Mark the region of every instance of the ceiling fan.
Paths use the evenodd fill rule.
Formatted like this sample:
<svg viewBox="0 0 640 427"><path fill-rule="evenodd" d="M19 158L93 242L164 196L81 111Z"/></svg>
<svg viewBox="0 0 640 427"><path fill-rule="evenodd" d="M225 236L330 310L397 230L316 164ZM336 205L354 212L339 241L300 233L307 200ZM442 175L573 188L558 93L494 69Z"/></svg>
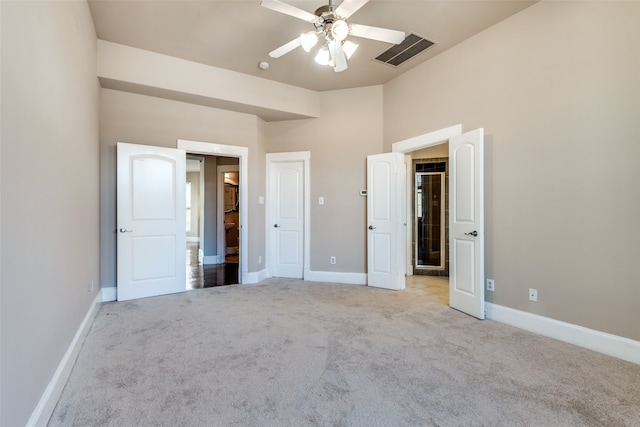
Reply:
<svg viewBox="0 0 640 427"><path fill-rule="evenodd" d="M287 43L269 53L271 58L278 58L301 46L308 52L321 40L322 44L315 58L316 63L332 66L335 72L340 72L348 69L347 60L356 50L358 45L346 39L348 35L396 44L401 43L405 37L405 32L352 23L347 23L347 19L370 0L344 0L336 9L330 0L328 5L320 7L313 14L278 0L262 0L261 5L269 9L307 21L314 25L315 30L304 33Z"/></svg>

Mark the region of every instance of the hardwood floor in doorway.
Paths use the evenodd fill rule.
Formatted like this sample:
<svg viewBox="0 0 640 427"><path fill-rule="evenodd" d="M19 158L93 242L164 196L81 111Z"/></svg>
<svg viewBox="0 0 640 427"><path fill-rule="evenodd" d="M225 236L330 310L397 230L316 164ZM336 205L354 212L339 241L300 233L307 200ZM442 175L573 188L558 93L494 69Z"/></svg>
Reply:
<svg viewBox="0 0 640 427"><path fill-rule="evenodd" d="M238 284L238 255L228 255L223 264L204 265L198 262L198 257L199 243L187 242L186 257L187 266L186 273L187 290L192 289L198 289L219 286Z"/></svg>

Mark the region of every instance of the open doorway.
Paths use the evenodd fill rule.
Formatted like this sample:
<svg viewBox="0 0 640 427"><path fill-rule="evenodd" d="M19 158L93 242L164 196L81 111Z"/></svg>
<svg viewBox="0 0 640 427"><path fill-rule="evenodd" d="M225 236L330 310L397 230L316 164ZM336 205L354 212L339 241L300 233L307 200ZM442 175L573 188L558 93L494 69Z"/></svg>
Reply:
<svg viewBox="0 0 640 427"><path fill-rule="evenodd" d="M406 153L411 159L407 163L408 207L407 238L411 246L407 253L408 261L407 266L408 274L406 286L416 289L420 289L428 300L444 305L449 305L449 247L448 212L448 141L437 145Z"/></svg>
<svg viewBox="0 0 640 427"><path fill-rule="evenodd" d="M196 289L235 284L239 284L240 254L239 248L240 212L240 186L239 159L234 157L187 154L186 196L186 231L187 235L186 260L187 266L186 289Z"/></svg>
<svg viewBox="0 0 640 427"><path fill-rule="evenodd" d="M185 191L186 207L186 240L190 247L195 249L192 255L196 261L202 261L203 253L201 248L201 244L204 238L203 234L204 226L203 220L204 204L204 157L200 156L186 155L186 187Z"/></svg>
<svg viewBox="0 0 640 427"><path fill-rule="evenodd" d="M448 207L449 197L448 142L408 153L411 157L411 173L407 183L410 187L412 205L410 210L411 230L411 267L413 275L423 275L449 277L449 236L448 221L449 211Z"/></svg>
<svg viewBox="0 0 640 427"><path fill-rule="evenodd" d="M217 178L217 161L211 174L206 172L208 167L206 160L211 157L220 158L232 158L236 163L239 175L238 196L238 210L239 214L238 225L238 247L237 284L248 282L248 235L249 231L248 222L248 180L248 148L246 147L217 144L206 142L178 139L177 147L191 154L205 157L205 178L213 176ZM220 265L224 259L224 255L217 250L218 237L224 228L222 219L216 214L205 216L205 220L215 218L215 225L205 228L203 234L204 244L203 265ZM212 252L207 251L210 244L217 248ZM216 197L215 201L216 207L218 202Z"/></svg>
<svg viewBox="0 0 640 427"><path fill-rule="evenodd" d="M217 236L217 248L216 252L221 255L220 262L233 261L239 254L239 249L240 243L239 239L240 223L239 201L240 191L240 177L237 159L219 157L216 171L217 175L217 217L223 220L217 222L218 231Z"/></svg>
<svg viewBox="0 0 640 427"><path fill-rule="evenodd" d="M405 153L405 172L409 171L410 157L406 154L420 149L440 145L447 141L449 145L448 153L450 173L449 186L450 190L449 207L450 264L449 269L449 304L453 308L480 319L485 319L484 299L484 129L480 128L463 133L460 124L392 144L392 153ZM405 224L414 224L407 197ZM410 227L406 229L406 256L411 253ZM408 276L413 274L412 268L405 268Z"/></svg>
<svg viewBox="0 0 640 427"><path fill-rule="evenodd" d="M461 126L457 125L393 144L392 150L405 154L406 188L406 286L419 291L428 300L438 304L450 305L449 260L449 220L448 201L449 178L448 173L449 139L453 136L461 133ZM431 199L436 194L435 187L441 188L438 203L422 204L423 196L429 194ZM438 175L441 179L440 183L433 179L418 180L419 176L424 177L433 172L441 173L444 169L444 177ZM431 219L436 220L441 229L434 228ZM441 237L436 248L433 237ZM433 218L424 218L429 211L433 214Z"/></svg>
<svg viewBox="0 0 640 427"><path fill-rule="evenodd" d="M238 158L218 157L217 176L218 201L217 208L217 217L223 220L217 222L218 231L217 248L217 253L221 255L221 261L224 265L224 284L238 284L240 248L240 180Z"/></svg>

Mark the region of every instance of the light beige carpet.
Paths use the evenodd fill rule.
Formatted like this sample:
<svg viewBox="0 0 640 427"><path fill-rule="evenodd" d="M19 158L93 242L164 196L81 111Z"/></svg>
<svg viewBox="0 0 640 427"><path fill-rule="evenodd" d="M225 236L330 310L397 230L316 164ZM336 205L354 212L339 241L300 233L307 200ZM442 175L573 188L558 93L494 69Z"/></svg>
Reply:
<svg viewBox="0 0 640 427"><path fill-rule="evenodd" d="M482 322L447 307L440 296L433 297L429 285L412 285L405 291L389 291L361 286L304 282L296 280L270 279L259 284L204 289L168 296L102 305L51 419L49 426L482 426L640 426L640 366L488 320Z"/></svg>

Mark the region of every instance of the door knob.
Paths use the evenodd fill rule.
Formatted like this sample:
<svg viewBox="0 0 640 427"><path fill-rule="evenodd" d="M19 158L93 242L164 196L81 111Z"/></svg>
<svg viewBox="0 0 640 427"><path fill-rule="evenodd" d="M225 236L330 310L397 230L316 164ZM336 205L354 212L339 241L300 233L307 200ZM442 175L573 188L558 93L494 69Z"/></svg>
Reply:
<svg viewBox="0 0 640 427"><path fill-rule="evenodd" d="M376 229L376 227L371 225L368 227L370 230Z"/></svg>
<svg viewBox="0 0 640 427"><path fill-rule="evenodd" d="M121 228L119 229L120 233L134 232L132 231L134 230L128 230L125 228Z"/></svg>
<svg viewBox="0 0 640 427"><path fill-rule="evenodd" d="M274 224L274 228L277 228L282 227L280 225L276 224Z"/></svg>
<svg viewBox="0 0 640 427"><path fill-rule="evenodd" d="M463 233L466 235L474 236L474 237L478 236L478 232L474 230L475 231L473 231L469 233Z"/></svg>

